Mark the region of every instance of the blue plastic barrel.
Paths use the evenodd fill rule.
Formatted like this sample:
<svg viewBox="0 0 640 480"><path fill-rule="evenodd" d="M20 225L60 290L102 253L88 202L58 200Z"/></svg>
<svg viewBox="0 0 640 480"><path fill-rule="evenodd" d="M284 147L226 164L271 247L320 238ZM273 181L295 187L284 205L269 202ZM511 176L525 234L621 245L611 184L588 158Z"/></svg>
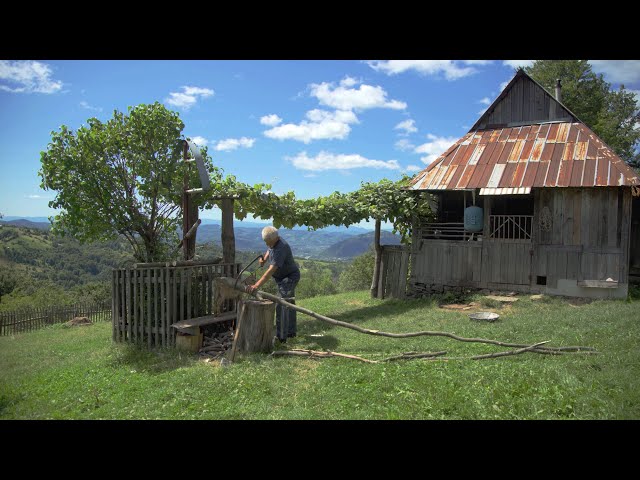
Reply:
<svg viewBox="0 0 640 480"><path fill-rule="evenodd" d="M479 207L475 206L470 206L465 209L464 214L464 227L465 231L472 232L479 232L483 230L483 209Z"/></svg>

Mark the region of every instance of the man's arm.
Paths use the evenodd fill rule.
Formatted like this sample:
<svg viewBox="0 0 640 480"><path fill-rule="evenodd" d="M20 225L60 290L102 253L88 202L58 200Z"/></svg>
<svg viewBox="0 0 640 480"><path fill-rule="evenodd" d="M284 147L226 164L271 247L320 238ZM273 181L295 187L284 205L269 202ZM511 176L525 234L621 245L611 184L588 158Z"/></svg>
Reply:
<svg viewBox="0 0 640 480"><path fill-rule="evenodd" d="M262 257L262 259L259 259L259 262L260 266L263 266L267 261L269 257L269 250L267 250L267 251Z"/></svg>
<svg viewBox="0 0 640 480"><path fill-rule="evenodd" d="M277 271L277 267L274 265L270 265L266 272L263 275L257 282L249 287L248 287L250 292L252 293L256 290L260 288L265 282L269 280L275 271Z"/></svg>

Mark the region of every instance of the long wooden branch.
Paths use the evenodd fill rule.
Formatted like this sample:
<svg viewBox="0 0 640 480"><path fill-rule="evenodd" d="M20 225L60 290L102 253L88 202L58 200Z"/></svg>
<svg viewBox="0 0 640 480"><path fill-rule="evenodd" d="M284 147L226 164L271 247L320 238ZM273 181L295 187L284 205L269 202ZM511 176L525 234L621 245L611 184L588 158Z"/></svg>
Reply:
<svg viewBox="0 0 640 480"><path fill-rule="evenodd" d="M383 359L378 361L366 359L358 356L346 354L342 354L330 351L318 351L302 349L298 349L272 352L271 356L305 356L315 358L342 357L375 364L384 362L400 360L409 360L421 358L435 360L477 360L502 357L521 354L527 352L532 352L537 348L549 342L550 341L544 341L520 349L466 357L442 357L447 351L421 353L409 352Z"/></svg>
<svg viewBox="0 0 640 480"><path fill-rule="evenodd" d="M227 277L222 277L215 280L223 283L227 287L242 292L249 293L255 296L259 299L267 299L322 321L330 324L347 328L363 333L371 335L393 338L408 338L420 336L438 336L451 338L458 341L467 342L491 344L505 347L522 348L530 348L529 344L517 344L482 338L471 338L461 337L450 332L425 331L405 333L393 333L363 328L349 323L337 320L321 315L302 307L290 303L277 296L258 290L252 293L242 284L237 285L234 279ZM591 347L578 346L564 347L544 347L540 346L531 350L537 353L572 351L594 351L595 349Z"/></svg>
<svg viewBox="0 0 640 480"><path fill-rule="evenodd" d="M333 356L348 358L360 361L367 363L379 363L376 361L370 360L360 357L354 355L342 354L334 352L328 351L318 351L299 349L291 350L283 351L285 350L275 351L270 354L276 356L303 356L323 358L330 357L335 357Z"/></svg>

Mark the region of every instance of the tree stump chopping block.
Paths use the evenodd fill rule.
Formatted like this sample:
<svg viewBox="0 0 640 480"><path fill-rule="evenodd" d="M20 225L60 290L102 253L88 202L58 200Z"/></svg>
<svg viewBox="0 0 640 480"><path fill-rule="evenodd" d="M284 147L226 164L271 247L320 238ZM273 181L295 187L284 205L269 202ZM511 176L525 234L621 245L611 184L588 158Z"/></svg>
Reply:
<svg viewBox="0 0 640 480"><path fill-rule="evenodd" d="M231 361L237 352L250 353L260 352L265 353L271 353L273 346L275 307L275 303L270 301L248 300L241 300L238 304L238 321L233 346L231 352Z"/></svg>

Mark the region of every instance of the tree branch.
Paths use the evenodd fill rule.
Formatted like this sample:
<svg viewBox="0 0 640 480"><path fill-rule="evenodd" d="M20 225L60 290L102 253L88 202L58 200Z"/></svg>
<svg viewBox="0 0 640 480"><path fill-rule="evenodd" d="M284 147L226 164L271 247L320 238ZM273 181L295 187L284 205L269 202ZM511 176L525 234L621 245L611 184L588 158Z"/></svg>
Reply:
<svg viewBox="0 0 640 480"><path fill-rule="evenodd" d="M274 295L261 291L256 291L252 294L259 299L267 299L327 323L357 331L361 333L392 338L408 338L420 336L438 336L451 338L458 341L464 342L483 343L507 347L524 348L528 348L529 344L517 344L482 338L466 338L447 332L429 331L425 331L406 333L393 333L385 332L363 328L349 323L340 321L321 315L297 305L292 304ZM595 351L593 347L576 346L578 347L536 347L533 351L540 353L574 350ZM236 290L250 293L245 285L237 285L234 279L226 277L216 278L216 282Z"/></svg>

